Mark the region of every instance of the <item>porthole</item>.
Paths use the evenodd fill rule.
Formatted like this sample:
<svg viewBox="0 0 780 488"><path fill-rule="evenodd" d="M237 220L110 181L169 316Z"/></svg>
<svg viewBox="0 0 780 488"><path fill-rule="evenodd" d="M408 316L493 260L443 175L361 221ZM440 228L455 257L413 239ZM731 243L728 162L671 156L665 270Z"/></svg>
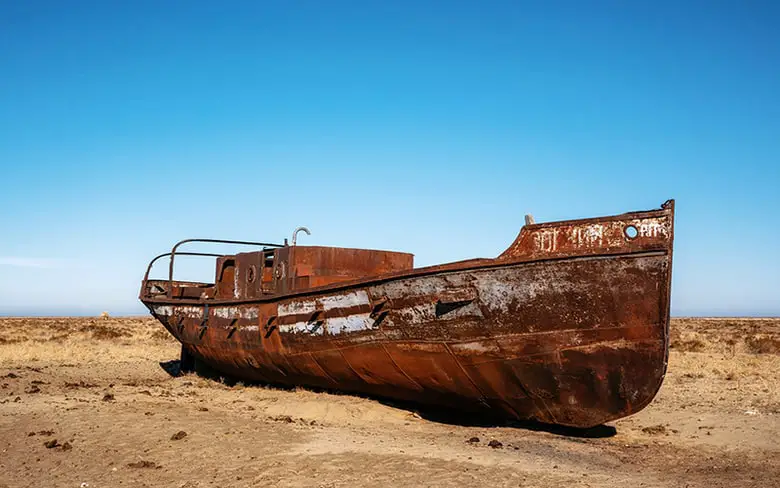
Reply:
<svg viewBox="0 0 780 488"><path fill-rule="evenodd" d="M638 235L638 229L633 225L629 225L624 228L624 234L628 240L632 240L635 239Z"/></svg>
<svg viewBox="0 0 780 488"><path fill-rule="evenodd" d="M247 281L248 283L252 283L255 281L256 277L256 266L254 265L250 265L248 269L247 276Z"/></svg>

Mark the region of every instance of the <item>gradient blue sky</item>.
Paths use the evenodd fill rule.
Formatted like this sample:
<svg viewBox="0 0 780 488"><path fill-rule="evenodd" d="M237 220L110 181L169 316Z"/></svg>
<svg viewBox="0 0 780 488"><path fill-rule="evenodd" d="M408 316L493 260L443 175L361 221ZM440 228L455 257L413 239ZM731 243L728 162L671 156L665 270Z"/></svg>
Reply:
<svg viewBox="0 0 780 488"><path fill-rule="evenodd" d="M513 240L528 211L539 221L595 216L656 207L669 197L678 199L672 308L676 315L780 315L780 1L614 1L489 2L253 1L1 2L0 20L0 314L125 314L145 312L135 297L147 260L181 238L198 236L280 241L300 224L313 230L301 243L404 250L415 253L418 265L497 255ZM208 280L212 264L184 268L185 272Z"/></svg>

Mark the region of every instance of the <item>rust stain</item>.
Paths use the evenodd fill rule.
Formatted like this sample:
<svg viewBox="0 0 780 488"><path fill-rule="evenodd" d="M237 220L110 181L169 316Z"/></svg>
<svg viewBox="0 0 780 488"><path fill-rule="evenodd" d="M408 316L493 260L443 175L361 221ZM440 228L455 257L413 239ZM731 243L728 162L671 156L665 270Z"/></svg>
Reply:
<svg viewBox="0 0 780 488"><path fill-rule="evenodd" d="M661 386L667 366L674 209L671 199L659 209L598 218L536 224L530 218L508 249L495 259L477 259L414 269L412 254L384 251L230 241L188 240L152 260L142 283L140 299L192 357L236 378L361 392L453 408L489 411L511 417L585 428L633 414L648 404ZM173 260L178 254L216 258L215 283L186 282L173 280ZM199 241L230 242L262 249L228 256L178 251L180 245ZM148 278L155 260L171 257L167 281Z"/></svg>

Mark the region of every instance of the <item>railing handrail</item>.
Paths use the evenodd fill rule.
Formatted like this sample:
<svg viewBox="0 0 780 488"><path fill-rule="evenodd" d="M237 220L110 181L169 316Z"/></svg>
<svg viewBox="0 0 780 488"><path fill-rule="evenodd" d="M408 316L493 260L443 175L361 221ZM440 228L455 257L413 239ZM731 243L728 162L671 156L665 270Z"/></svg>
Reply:
<svg viewBox="0 0 780 488"><path fill-rule="evenodd" d="M144 281L148 281L150 272L155 262L160 259L173 254L171 252L167 252L159 255L153 258L150 262L147 268L146 272L144 276ZM195 256L218 257L223 256L220 254L210 253L188 252L179 252L178 255Z"/></svg>
<svg viewBox="0 0 780 488"><path fill-rule="evenodd" d="M280 248L285 246L281 244L267 243L250 241L229 240L217 239L193 238L180 241L174 245L170 253L166 253L171 257L169 265L169 285L168 294L170 299L172 297L173 283L173 275L175 255L177 254L177 250L182 244L196 242L241 245L279 248ZM219 257L223 255L217 254L213 256ZM191 255L198 255L199 253L192 253ZM184 253L178 253L181 255L188 255ZM200 253L206 255L210 253ZM164 256L163 254L157 258Z"/></svg>

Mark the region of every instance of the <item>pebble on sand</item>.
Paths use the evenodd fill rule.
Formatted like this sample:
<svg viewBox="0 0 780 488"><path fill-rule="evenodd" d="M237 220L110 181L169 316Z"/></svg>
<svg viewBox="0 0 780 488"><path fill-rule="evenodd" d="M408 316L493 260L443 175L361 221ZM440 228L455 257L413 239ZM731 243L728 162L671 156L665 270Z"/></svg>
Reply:
<svg viewBox="0 0 780 488"><path fill-rule="evenodd" d="M188 434L184 431L180 431L172 435L171 440L180 440L186 437L187 435Z"/></svg>

